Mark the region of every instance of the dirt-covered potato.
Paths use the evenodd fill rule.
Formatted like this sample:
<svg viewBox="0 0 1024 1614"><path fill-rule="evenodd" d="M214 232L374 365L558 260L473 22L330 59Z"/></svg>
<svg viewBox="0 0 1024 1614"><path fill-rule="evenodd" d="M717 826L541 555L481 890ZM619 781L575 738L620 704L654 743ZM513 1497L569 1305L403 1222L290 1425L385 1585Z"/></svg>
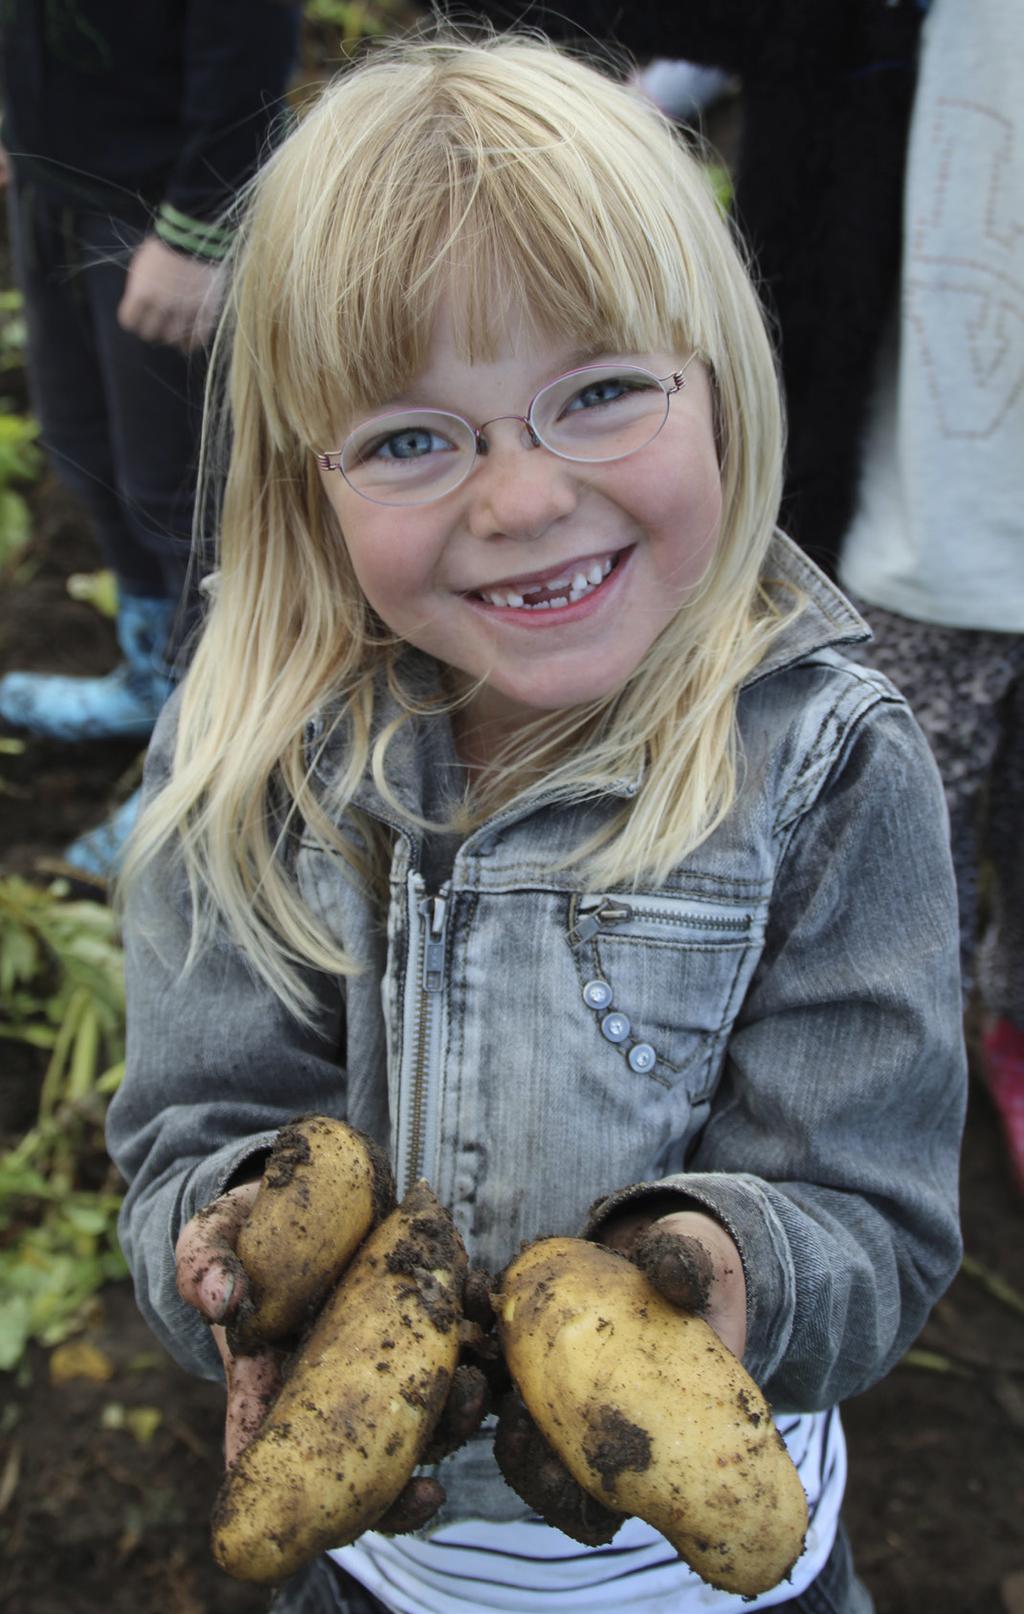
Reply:
<svg viewBox="0 0 1024 1614"><path fill-rule="evenodd" d="M213 1552L219 1565L238 1579L266 1583L280 1581L326 1548L348 1543L380 1520L405 1486L429 1442L447 1397L460 1349L461 1294L467 1259L454 1223L424 1182L419 1182L361 1247L292 1360L284 1383L261 1428L225 1479L213 1513Z"/></svg>
<svg viewBox="0 0 1024 1614"><path fill-rule="evenodd" d="M788 1573L801 1551L807 1524L806 1500L797 1472L773 1423L767 1402L751 1378L705 1322L668 1304L628 1260L605 1247L573 1238L550 1238L529 1245L505 1271L495 1305L506 1362L527 1409L556 1454L584 1491L608 1508L644 1519L662 1533L695 1571L712 1586L751 1597L772 1588Z"/></svg>
<svg viewBox="0 0 1024 1614"><path fill-rule="evenodd" d="M249 1280L249 1291L229 1332L233 1350L242 1353L300 1332L369 1232L394 1207L394 1185L389 1160L372 1140L336 1118L313 1114L295 1120L281 1129L265 1167L257 1198L238 1238L237 1253Z"/></svg>

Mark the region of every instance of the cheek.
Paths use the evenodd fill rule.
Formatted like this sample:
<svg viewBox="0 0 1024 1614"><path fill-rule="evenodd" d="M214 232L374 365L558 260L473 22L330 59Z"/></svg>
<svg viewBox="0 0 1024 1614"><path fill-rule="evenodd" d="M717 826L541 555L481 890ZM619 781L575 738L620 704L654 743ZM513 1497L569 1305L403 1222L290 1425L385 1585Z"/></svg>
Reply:
<svg viewBox="0 0 1024 1614"><path fill-rule="evenodd" d="M332 499L331 503L356 580L364 597L387 626L398 631L419 613L432 590L436 547L428 537L416 531L406 511L397 515L364 501L365 507L350 508L349 502Z"/></svg>
<svg viewBox="0 0 1024 1614"><path fill-rule="evenodd" d="M718 465L712 444L700 444L688 452L664 452L641 473L633 471L622 487L622 500L639 527L648 535L659 570L690 584L700 577L714 549L722 517L722 490Z"/></svg>
<svg viewBox="0 0 1024 1614"><path fill-rule="evenodd" d="M362 593L384 625L395 635L421 650L453 665L460 665L454 650L459 638L451 618L458 609L457 598L445 590L437 575L438 553L434 546L408 539L405 543L382 543L373 549L361 546L358 562L353 555L353 565Z"/></svg>

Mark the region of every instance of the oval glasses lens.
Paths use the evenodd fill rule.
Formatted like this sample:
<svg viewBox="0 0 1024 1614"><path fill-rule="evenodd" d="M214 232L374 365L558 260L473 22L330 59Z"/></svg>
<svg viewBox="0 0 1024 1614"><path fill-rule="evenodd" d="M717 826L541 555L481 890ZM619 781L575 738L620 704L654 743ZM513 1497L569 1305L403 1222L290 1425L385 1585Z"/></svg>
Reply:
<svg viewBox="0 0 1024 1614"><path fill-rule="evenodd" d="M654 374L634 366L588 366L560 378L541 391L533 404L532 423L539 438L551 450L568 459L583 461L605 461L625 457L650 443L665 424L670 401L663 385Z"/></svg>
<svg viewBox="0 0 1024 1614"><path fill-rule="evenodd" d="M352 432L341 449L340 468L346 481L357 493L376 503L401 505L428 502L445 494L465 478L472 466L476 451L475 434L467 422L451 413L429 410L395 411L370 420Z"/></svg>

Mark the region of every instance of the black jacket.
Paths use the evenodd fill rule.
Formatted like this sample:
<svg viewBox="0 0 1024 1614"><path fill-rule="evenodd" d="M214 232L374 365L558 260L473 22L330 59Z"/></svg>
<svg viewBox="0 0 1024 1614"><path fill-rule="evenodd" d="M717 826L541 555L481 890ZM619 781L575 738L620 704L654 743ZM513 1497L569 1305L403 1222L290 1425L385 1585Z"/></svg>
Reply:
<svg viewBox="0 0 1024 1614"><path fill-rule="evenodd" d="M214 255L221 238L214 221L259 161L295 62L301 7L277 0L63 0L1 0L0 39L2 46L3 140L16 171L75 202L98 205L130 220L157 213L159 231L173 246Z"/></svg>

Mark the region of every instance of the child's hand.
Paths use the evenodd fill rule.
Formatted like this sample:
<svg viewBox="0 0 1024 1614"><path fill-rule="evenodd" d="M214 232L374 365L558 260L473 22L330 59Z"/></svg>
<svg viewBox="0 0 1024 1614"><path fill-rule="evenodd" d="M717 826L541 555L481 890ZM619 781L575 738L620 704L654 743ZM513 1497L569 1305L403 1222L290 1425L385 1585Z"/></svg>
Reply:
<svg viewBox="0 0 1024 1614"><path fill-rule="evenodd" d="M704 1212L677 1209L679 1197L665 1194L610 1217L600 1230L600 1241L632 1260L670 1303L701 1315L737 1357L742 1358L746 1335L746 1287L741 1259L734 1241L722 1225ZM506 1480L548 1523L578 1541L597 1546L611 1540L624 1519L587 1495L551 1449L518 1394L511 1393L501 1401L494 1451Z"/></svg>
<svg viewBox="0 0 1024 1614"><path fill-rule="evenodd" d="M615 1215L601 1228L600 1241L630 1258L669 1302L703 1317L737 1358L742 1359L746 1338L746 1285L739 1250L723 1225L704 1212L669 1208L679 1201L667 1196Z"/></svg>
<svg viewBox="0 0 1024 1614"><path fill-rule="evenodd" d="M548 1444L518 1393L512 1390L503 1397L499 1405L494 1447L496 1461L507 1482L525 1502L550 1525L577 1541L590 1546L604 1545L611 1541L626 1515L614 1512L592 1497L580 1486Z"/></svg>
<svg viewBox="0 0 1024 1614"><path fill-rule="evenodd" d="M236 1186L197 1214L183 1229L176 1244L176 1272L178 1292L212 1324L211 1332L224 1365L227 1390L225 1429L225 1465L230 1468L256 1433L279 1386L282 1353L268 1347L247 1355L236 1355L229 1346L226 1329L247 1291L247 1277L234 1249L238 1235L259 1190L258 1180Z"/></svg>
<svg viewBox="0 0 1024 1614"><path fill-rule="evenodd" d="M176 1245L176 1277L179 1294L206 1318L224 1365L227 1393L225 1428L225 1463L230 1468L259 1429L279 1386L286 1351L264 1346L250 1354L235 1353L230 1346L230 1325L248 1291L248 1279L235 1249L241 1229L252 1208L260 1186L258 1179L238 1184L198 1213L182 1230ZM488 1408L488 1386L479 1368L463 1365L457 1369L426 1460L433 1461L463 1444L479 1425ZM446 1494L438 1481L427 1476L414 1476L374 1528L393 1535L420 1528L441 1506Z"/></svg>

